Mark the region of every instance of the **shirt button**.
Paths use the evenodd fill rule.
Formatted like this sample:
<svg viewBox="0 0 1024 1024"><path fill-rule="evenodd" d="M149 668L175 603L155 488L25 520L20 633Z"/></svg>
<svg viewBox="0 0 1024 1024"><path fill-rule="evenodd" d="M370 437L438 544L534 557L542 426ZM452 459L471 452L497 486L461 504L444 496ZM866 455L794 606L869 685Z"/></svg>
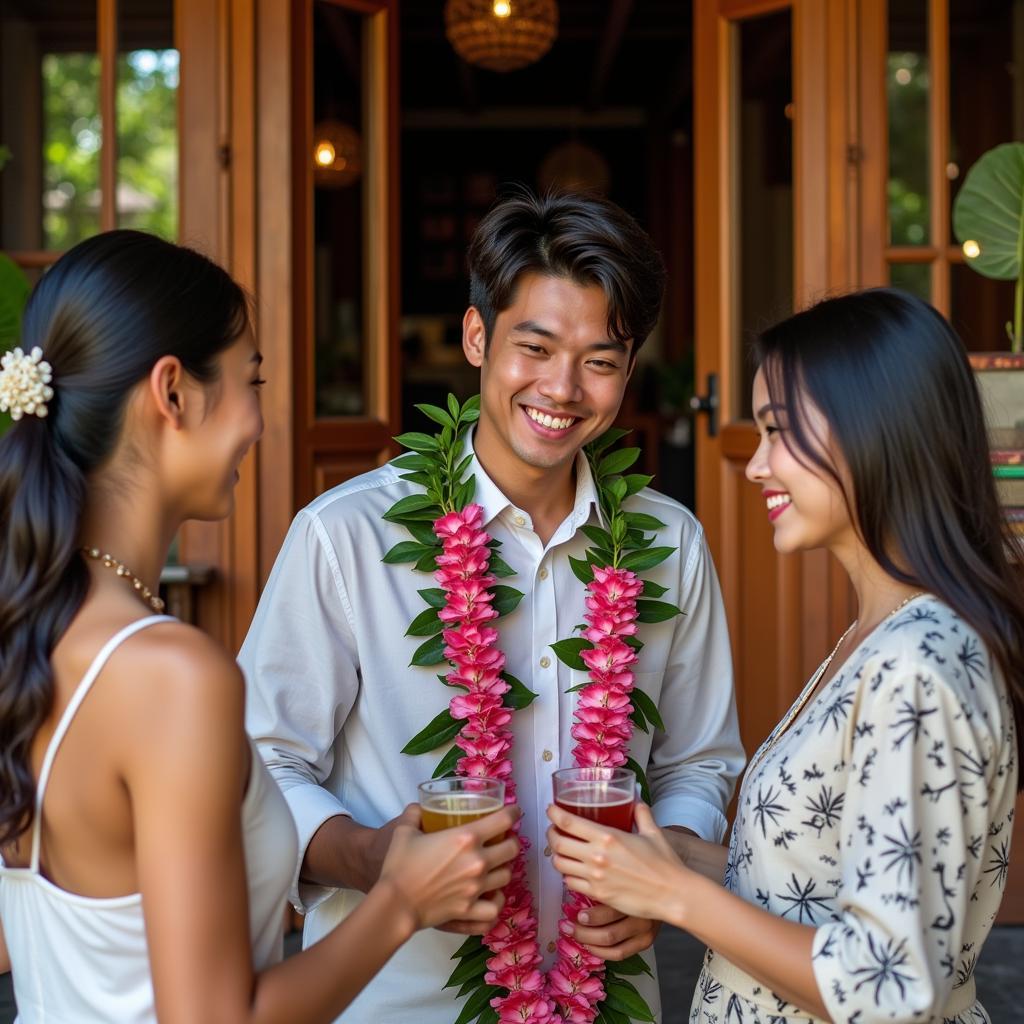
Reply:
<svg viewBox="0 0 1024 1024"><path fill-rule="evenodd" d="M518 514L514 516L513 520L516 525L521 527L525 525L526 521L525 516Z"/></svg>
<svg viewBox="0 0 1024 1024"><path fill-rule="evenodd" d="M546 846L543 852L546 857L550 857L552 853L551 847L550 846Z"/></svg>
<svg viewBox="0 0 1024 1024"><path fill-rule="evenodd" d="M547 944L547 949L549 953L553 953L557 950L556 942L552 941Z"/></svg>
<svg viewBox="0 0 1024 1024"><path fill-rule="evenodd" d="M542 755L543 761L550 762L553 758L553 752L550 750L544 750Z"/></svg>
<svg viewBox="0 0 1024 1024"><path fill-rule="evenodd" d="M541 668L548 668L551 664L549 656L542 656L539 662Z"/></svg>
<svg viewBox="0 0 1024 1024"><path fill-rule="evenodd" d="M539 576L541 580L546 580L549 574L547 568L541 568L539 572Z"/></svg>

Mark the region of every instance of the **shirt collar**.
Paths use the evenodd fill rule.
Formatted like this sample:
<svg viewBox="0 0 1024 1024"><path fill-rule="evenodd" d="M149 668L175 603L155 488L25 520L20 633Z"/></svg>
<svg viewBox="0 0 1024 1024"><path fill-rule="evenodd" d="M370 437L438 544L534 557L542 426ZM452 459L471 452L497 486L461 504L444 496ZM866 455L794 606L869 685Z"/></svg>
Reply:
<svg viewBox="0 0 1024 1024"><path fill-rule="evenodd" d="M507 509L515 507L486 472L477 457L473 446L475 435L475 428L466 441L474 454L470 469L476 480L473 501L482 507L485 526ZM575 466L576 491L571 519L573 530L587 523L591 517L592 510L596 510L599 521L603 522L597 490L589 462L581 449L576 455Z"/></svg>

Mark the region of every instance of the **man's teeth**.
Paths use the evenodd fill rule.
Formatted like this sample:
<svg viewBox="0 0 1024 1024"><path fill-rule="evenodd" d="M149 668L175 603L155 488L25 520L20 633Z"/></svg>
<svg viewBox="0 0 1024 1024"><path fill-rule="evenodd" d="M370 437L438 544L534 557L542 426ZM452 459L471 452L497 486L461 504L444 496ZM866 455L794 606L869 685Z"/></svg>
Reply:
<svg viewBox="0 0 1024 1024"><path fill-rule="evenodd" d="M788 494L781 494L768 497L766 500L768 510L770 511L790 503L791 499Z"/></svg>
<svg viewBox="0 0 1024 1024"><path fill-rule="evenodd" d="M572 425L575 421L575 417L562 418L554 417L546 413L543 413L530 407L526 407L526 411L531 419L547 428L559 430L566 429Z"/></svg>

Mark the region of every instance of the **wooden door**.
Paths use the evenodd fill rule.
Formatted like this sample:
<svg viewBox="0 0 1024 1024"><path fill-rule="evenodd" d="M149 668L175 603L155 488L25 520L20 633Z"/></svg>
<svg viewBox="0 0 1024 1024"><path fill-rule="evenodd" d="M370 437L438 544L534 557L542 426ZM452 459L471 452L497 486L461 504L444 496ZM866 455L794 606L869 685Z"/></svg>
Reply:
<svg viewBox="0 0 1024 1024"><path fill-rule="evenodd" d="M294 222L294 508L298 508L323 491L386 460L395 450L390 438L399 431L400 372L398 365L398 158L397 15L395 3L384 0L303 0L299 27L293 159L295 191Z"/></svg>
<svg viewBox="0 0 1024 1024"><path fill-rule="evenodd" d="M695 4L696 362L697 387L715 392L716 407L697 426L697 504L721 578L733 645L741 729L748 752L766 736L851 616L846 578L823 552L781 557L775 553L760 491L745 480L744 469L757 444L750 409L749 335L826 291L850 285L857 260L849 226L855 213L857 157L851 89L853 0L712 0Z"/></svg>

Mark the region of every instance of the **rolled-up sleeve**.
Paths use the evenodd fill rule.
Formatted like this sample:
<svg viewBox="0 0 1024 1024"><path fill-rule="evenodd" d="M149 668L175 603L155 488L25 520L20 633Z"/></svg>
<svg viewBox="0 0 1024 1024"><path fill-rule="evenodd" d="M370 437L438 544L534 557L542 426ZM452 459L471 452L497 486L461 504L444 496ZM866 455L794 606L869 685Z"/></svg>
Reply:
<svg viewBox="0 0 1024 1024"><path fill-rule="evenodd" d="M290 807L299 835L299 853L290 899L305 913L335 890L299 882L299 873L310 840L328 818L349 813L339 799L322 785L334 766L334 745L358 695L359 675L351 608L334 549L319 517L307 510L300 512L289 530L238 658L247 681L246 726Z"/></svg>
<svg viewBox="0 0 1024 1024"><path fill-rule="evenodd" d="M731 648L718 579L702 530L698 527L687 548L681 576L679 606L684 614L675 620L675 629L661 690L659 708L666 730L657 732L652 744L648 773L655 821L661 826L678 825L690 828L706 841L722 842L727 826L725 810L745 761L739 731L734 694Z"/></svg>

